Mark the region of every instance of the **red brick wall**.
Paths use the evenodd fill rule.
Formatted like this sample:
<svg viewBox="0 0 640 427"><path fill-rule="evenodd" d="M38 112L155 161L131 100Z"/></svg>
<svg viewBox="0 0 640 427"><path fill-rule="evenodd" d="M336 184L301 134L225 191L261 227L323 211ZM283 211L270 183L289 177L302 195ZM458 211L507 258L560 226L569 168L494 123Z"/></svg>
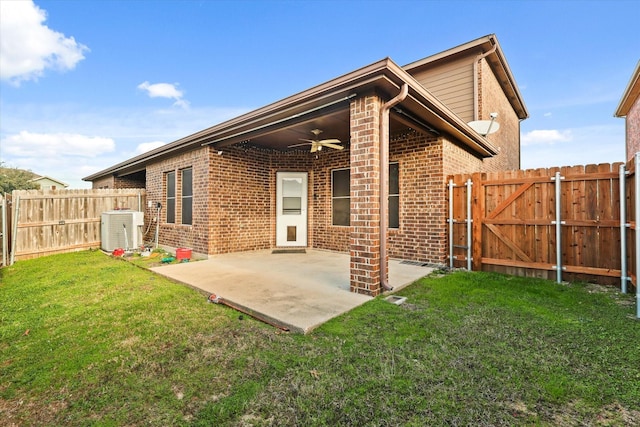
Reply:
<svg viewBox="0 0 640 427"><path fill-rule="evenodd" d="M177 248L183 247L190 248L196 253L205 254L209 253L210 228L209 223L209 174L209 148L200 148L148 166L146 172L147 200L154 204L161 203L159 241L161 245ZM193 171L193 214L192 225L186 225L180 224L182 211L181 200L181 170L190 167ZM166 172L176 171L176 224L166 224ZM151 220L156 216L157 212L155 208L147 208L146 217ZM152 221L152 229L157 224ZM150 237L154 236L150 229Z"/></svg>
<svg viewBox="0 0 640 427"><path fill-rule="evenodd" d="M109 176L92 182L92 188L95 189L112 189L119 188L115 186L115 185L113 176Z"/></svg>
<svg viewBox="0 0 640 427"><path fill-rule="evenodd" d="M478 68L478 108L479 120L490 120L490 115L493 111L498 113L497 121L500 125L499 130L486 137L494 146L500 150L498 155L484 160L482 171L516 170L520 168L520 122L515 111L503 91L495 75L485 59L482 59Z"/></svg>
<svg viewBox="0 0 640 427"><path fill-rule="evenodd" d="M441 263L443 258L442 251L447 248L443 238L446 232L443 180L442 141L438 138L416 132L408 135L404 140L392 140L390 144L390 162L399 162L400 210L400 228L389 230L389 255L393 258L407 259L426 262Z"/></svg>
<svg viewBox="0 0 640 427"><path fill-rule="evenodd" d="M311 190L313 202L313 210L309 209L313 220L313 245L317 248L345 252L349 251L350 227L332 225L331 171L335 169L349 168L350 153L348 149L340 151L322 151L313 162L312 183Z"/></svg>
<svg viewBox="0 0 640 427"><path fill-rule="evenodd" d="M215 149L210 151L210 165L209 186L210 190L208 210L210 211L210 232L212 237L209 247L210 254L262 249L271 247L271 234L270 225L272 184L270 178L269 151L251 147L236 146L223 148L223 155L218 155Z"/></svg>
<svg viewBox="0 0 640 427"><path fill-rule="evenodd" d="M634 156L636 152L640 152L640 97L637 97L630 109L625 119L626 135L626 154L627 160L631 160Z"/></svg>
<svg viewBox="0 0 640 427"><path fill-rule="evenodd" d="M448 175L463 173L469 173L482 171L484 166L483 161L457 143L443 137L442 142L443 170L443 183Z"/></svg>
<svg viewBox="0 0 640 427"><path fill-rule="evenodd" d="M114 184L115 188L121 189L130 188L145 188L146 183L144 171L143 173L138 173L121 177L114 177Z"/></svg>
<svg viewBox="0 0 640 427"><path fill-rule="evenodd" d="M350 205L351 209L350 220L351 224L350 245L351 260L350 265L350 291L374 296L380 294L380 242L379 211L380 207L379 198L379 163L380 159L379 140L380 109L383 101L376 95L359 97L350 103L350 125L351 137L350 158L351 172Z"/></svg>
<svg viewBox="0 0 640 427"><path fill-rule="evenodd" d="M209 202L211 238L209 248L209 254L264 249L275 247L276 208L276 173L283 171L310 172L312 168L312 156L306 151L301 150L284 152L240 145L222 148L223 154L218 156L215 149L210 152L210 193ZM309 216L308 240L310 246L313 241L313 217ZM313 199L309 191L308 211L313 213ZM310 188L312 184L312 173L309 178Z"/></svg>

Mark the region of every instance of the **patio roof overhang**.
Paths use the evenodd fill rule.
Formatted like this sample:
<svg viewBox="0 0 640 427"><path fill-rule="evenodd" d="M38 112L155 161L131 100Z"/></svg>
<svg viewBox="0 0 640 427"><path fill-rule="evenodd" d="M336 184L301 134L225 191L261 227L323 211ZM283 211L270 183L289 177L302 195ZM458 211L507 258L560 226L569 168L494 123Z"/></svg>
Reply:
<svg viewBox="0 0 640 427"><path fill-rule="evenodd" d="M396 107L404 114L392 113L391 130L410 127L432 133L447 134L483 158L497 154L497 149L481 135L476 132L430 93L406 71L387 58L266 106L190 135L86 177L82 180L91 181L108 176L123 176L145 169L147 164L197 148L209 145L220 148L242 142L246 142L267 148L285 150L288 145L295 144L301 138L310 138L310 129L319 128L325 131L323 137L337 138L345 142L350 140L349 100L370 93L376 93L383 97L390 98L396 95L405 82L409 87L409 93L406 99Z"/></svg>

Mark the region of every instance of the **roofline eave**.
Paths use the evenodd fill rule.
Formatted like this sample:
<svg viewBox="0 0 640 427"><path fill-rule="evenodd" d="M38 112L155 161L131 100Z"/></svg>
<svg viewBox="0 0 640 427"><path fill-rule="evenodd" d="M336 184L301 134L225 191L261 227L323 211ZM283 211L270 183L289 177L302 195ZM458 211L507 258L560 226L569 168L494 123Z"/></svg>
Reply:
<svg viewBox="0 0 640 427"><path fill-rule="evenodd" d="M614 114L614 117L625 117L628 113L632 106L634 102L640 95L640 60L639 60L632 74L629 82L621 98L617 108Z"/></svg>
<svg viewBox="0 0 640 427"><path fill-rule="evenodd" d="M438 123L433 123L434 127L444 130L472 149L485 156L495 155L498 151L483 137L474 131L469 126L416 81L409 73L395 63L389 57L362 68L237 117L182 138L83 178L84 181L91 181L135 169L140 170L142 165L152 160L166 157L172 154L202 146L207 140L224 139L244 129L248 132L257 123L268 123L272 120L291 114L297 109L308 107L333 98L338 98L346 93L358 92L364 89L368 90L380 86L387 92L392 87L399 89L405 81L411 89L410 95L432 113Z"/></svg>

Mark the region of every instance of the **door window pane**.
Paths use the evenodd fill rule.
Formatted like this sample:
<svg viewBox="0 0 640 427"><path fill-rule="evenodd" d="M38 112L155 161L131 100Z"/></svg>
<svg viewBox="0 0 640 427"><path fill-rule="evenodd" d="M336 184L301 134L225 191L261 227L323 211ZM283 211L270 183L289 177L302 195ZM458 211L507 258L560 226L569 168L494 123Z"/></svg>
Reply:
<svg viewBox="0 0 640 427"><path fill-rule="evenodd" d="M301 215L302 199L301 197L283 197L282 201L283 209L282 215Z"/></svg>
<svg viewBox="0 0 640 427"><path fill-rule="evenodd" d="M301 215L303 187L303 182L302 178L284 178L282 181L282 215Z"/></svg>

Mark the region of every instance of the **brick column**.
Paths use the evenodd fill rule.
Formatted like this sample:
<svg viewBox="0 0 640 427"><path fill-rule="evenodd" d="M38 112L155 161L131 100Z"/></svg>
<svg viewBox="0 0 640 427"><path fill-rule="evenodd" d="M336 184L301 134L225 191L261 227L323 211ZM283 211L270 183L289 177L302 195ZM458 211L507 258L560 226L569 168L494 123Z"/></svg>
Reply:
<svg viewBox="0 0 640 427"><path fill-rule="evenodd" d="M376 94L358 98L351 102L350 111L350 126L351 134L350 157L350 224L351 228L350 239L350 291L375 296L381 292L380 277L380 236L379 211L380 207L379 198L379 124L382 101Z"/></svg>

